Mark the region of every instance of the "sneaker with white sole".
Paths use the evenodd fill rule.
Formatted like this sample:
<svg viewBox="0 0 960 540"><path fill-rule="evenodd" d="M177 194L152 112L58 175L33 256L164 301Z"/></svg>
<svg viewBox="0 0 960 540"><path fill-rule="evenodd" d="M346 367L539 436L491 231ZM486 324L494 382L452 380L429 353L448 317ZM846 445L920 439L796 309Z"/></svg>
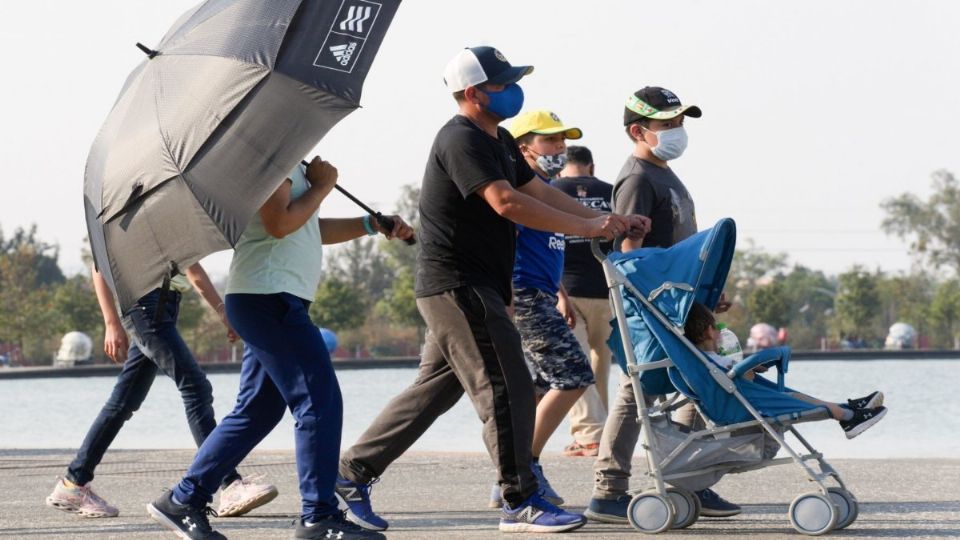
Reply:
<svg viewBox="0 0 960 540"><path fill-rule="evenodd" d="M312 522L307 522L297 519L294 536L295 540L385 540L386 536L379 532L367 530L348 520L342 511L334 515L324 517Z"/></svg>
<svg viewBox="0 0 960 540"><path fill-rule="evenodd" d="M853 409L853 418L847 421L840 421L840 425L844 431L848 439L852 439L865 431L881 420L887 412L886 408L882 406L877 408L867 409Z"/></svg>
<svg viewBox="0 0 960 540"><path fill-rule="evenodd" d="M507 533L526 533L530 532L551 533L570 531L583 526L588 521L585 516L566 511L552 504L543 498L540 491L529 497L515 508L511 508L505 504L502 509L501 519L499 525L499 531Z"/></svg>
<svg viewBox="0 0 960 540"><path fill-rule="evenodd" d="M172 491L167 491L160 498L146 506L149 515L164 527L174 532L178 538L185 540L226 540L227 537L218 532L213 530L209 523L208 515L216 516L216 512L209 507L197 508L183 504L177 504L172 498Z"/></svg>
<svg viewBox="0 0 960 540"><path fill-rule="evenodd" d="M88 486L80 486L68 487L63 478L58 478L57 483L53 491L46 499L46 505L64 511L74 513L87 518L111 518L119 515L118 509L112 506L99 496Z"/></svg>
<svg viewBox="0 0 960 540"><path fill-rule="evenodd" d="M373 511L370 496L371 487L380 479L375 479L367 484L363 484L350 481L342 477L338 476L335 486L335 494L338 500L340 510L345 511L348 519L354 523L368 530L379 531L387 529L389 525L387 521L380 517Z"/></svg>
<svg viewBox="0 0 960 540"><path fill-rule="evenodd" d="M883 393L879 391L875 391L868 395L860 398L847 399L847 403L850 409L870 409L879 407L883 405L884 399Z"/></svg>
<svg viewBox="0 0 960 540"><path fill-rule="evenodd" d="M278 491L274 485L262 482L263 476L259 475L247 478L238 479L222 490L220 494L219 506L217 513L219 517L233 517L243 515L258 507L268 503L277 497Z"/></svg>

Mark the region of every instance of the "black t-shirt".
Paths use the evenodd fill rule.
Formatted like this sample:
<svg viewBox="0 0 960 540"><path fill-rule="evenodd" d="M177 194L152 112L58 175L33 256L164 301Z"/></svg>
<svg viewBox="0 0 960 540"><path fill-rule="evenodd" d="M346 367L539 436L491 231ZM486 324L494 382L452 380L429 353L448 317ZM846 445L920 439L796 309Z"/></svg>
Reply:
<svg viewBox="0 0 960 540"><path fill-rule="evenodd" d="M607 298L608 290L600 262L596 260L591 251L589 238L567 235L566 240L564 269L562 282L568 294L574 297L597 298ZM562 178L552 181L553 186L576 199L585 206L599 212L609 213L613 186L594 177L578 177ZM610 241L601 244L605 254L610 250Z"/></svg>
<svg viewBox="0 0 960 540"><path fill-rule="evenodd" d="M505 304L511 301L511 279L514 262L516 235L514 224L496 213L475 191L491 181L506 179L513 187L520 187L534 178L535 174L518 150L516 142L506 129L498 128L498 138L491 137L465 117L458 114L444 125L437 134L425 170L419 201L420 223L419 240L420 244L415 289L416 297L427 297L465 285L491 286L503 295Z"/></svg>

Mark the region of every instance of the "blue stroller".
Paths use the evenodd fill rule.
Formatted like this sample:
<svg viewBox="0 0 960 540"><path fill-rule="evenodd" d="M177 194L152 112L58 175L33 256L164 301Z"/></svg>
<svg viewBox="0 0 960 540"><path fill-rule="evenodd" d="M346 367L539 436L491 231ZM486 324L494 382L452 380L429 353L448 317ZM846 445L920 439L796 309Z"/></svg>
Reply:
<svg viewBox="0 0 960 540"><path fill-rule="evenodd" d="M654 487L634 495L628 507L628 521L639 531L652 534L693 525L699 516L700 502L694 492L709 487L727 473L739 473L785 463L795 463L817 489L799 494L790 505L788 515L792 526L801 534L818 535L850 525L857 517L859 505L838 474L794 428L797 423L830 418L827 409L792 398L784 385L791 349L784 347L764 350L744 359L726 373L684 337L684 326L691 306L695 301L714 309L723 291L735 249L736 229L732 219L723 219L714 226L668 248L647 248L604 256L595 240L592 250L603 266L617 323L609 342L614 356L632 379L649 471ZM703 430L687 432L669 419L669 412L692 400L708 426ZM777 367L777 382L757 377L751 382L740 376L759 365ZM795 436L807 453L795 451L784 441L787 430ZM781 447L789 457L775 458Z"/></svg>

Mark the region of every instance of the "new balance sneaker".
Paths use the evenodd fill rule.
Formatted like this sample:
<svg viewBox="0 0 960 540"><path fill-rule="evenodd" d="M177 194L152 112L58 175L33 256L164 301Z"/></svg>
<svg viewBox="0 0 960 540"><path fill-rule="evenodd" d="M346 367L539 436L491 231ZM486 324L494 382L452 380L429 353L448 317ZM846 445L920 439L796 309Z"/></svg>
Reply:
<svg viewBox="0 0 960 540"><path fill-rule="evenodd" d="M217 512L219 517L231 517L243 515L258 507L268 503L278 496L278 490L273 484L259 482L263 477L258 475L244 479L237 479L221 491L219 505Z"/></svg>
<svg viewBox="0 0 960 540"><path fill-rule="evenodd" d="M376 531L387 530L389 523L373 512L370 498L371 486L380 479L375 479L368 484L355 483L339 476L335 488L335 493L339 503L339 508L346 512L347 519L365 529Z"/></svg>
<svg viewBox="0 0 960 540"><path fill-rule="evenodd" d="M847 400L848 406L852 409L870 409L879 407L883 405L884 399L883 393L879 391L876 391L868 395L860 398L855 398Z"/></svg>
<svg viewBox="0 0 960 540"><path fill-rule="evenodd" d="M172 491L167 491L160 498L146 506L149 515L164 527L174 532L180 538L184 540L227 540L225 536L213 530L210 526L207 515L217 515L209 506L200 509L185 505L178 504L172 500Z"/></svg>
<svg viewBox="0 0 960 540"><path fill-rule="evenodd" d="M367 530L347 520L343 512L339 512L336 514L318 519L312 522L307 522L298 519L296 523L294 538L300 540L381 540L387 537L379 532Z"/></svg>
<svg viewBox="0 0 960 540"><path fill-rule="evenodd" d="M608 523L624 524L628 523L627 512L629 504L632 499L629 495L623 495L614 500L593 498L590 501L587 509L584 514L590 520Z"/></svg>
<svg viewBox="0 0 960 540"><path fill-rule="evenodd" d="M46 505L64 511L74 513L87 518L111 518L119 515L118 509L110 505L100 497L88 486L67 486L65 479L59 477L53 491L46 499Z"/></svg>
<svg viewBox="0 0 960 540"><path fill-rule="evenodd" d="M509 533L520 533L533 532L550 533L570 531L583 526L587 521L586 517L580 514L568 512L550 503L542 497L541 492L536 493L514 508L510 508L505 504L502 509L501 519L499 525L499 531Z"/></svg>
<svg viewBox="0 0 960 540"><path fill-rule="evenodd" d="M881 406L876 408L864 409L853 409L853 418L847 421L839 421L840 425L844 431L848 439L852 439L865 431L871 427L884 417L887 412L885 407Z"/></svg>
<svg viewBox="0 0 960 540"><path fill-rule="evenodd" d="M539 484L540 490L544 499L548 502L555 505L560 505L564 504L564 500L552 487L546 478L541 465L538 461L533 461L531 467L534 475L537 479Z"/></svg>
<svg viewBox="0 0 960 540"><path fill-rule="evenodd" d="M575 441L563 449L563 453L565 456L572 457L594 457L598 456L599 450L599 443L586 443L586 444Z"/></svg>
<svg viewBox="0 0 960 540"><path fill-rule="evenodd" d="M711 489L706 489L695 493L701 501L701 507L700 516L711 517L729 517L742 513L741 507L724 499L718 494Z"/></svg>

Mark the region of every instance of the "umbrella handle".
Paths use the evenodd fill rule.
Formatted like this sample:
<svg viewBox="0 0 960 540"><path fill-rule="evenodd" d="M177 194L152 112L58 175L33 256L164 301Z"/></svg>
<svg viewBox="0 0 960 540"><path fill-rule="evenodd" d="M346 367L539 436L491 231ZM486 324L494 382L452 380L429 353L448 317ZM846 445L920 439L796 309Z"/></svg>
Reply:
<svg viewBox="0 0 960 540"><path fill-rule="evenodd" d="M335 184L335 188L373 217L374 217L382 230L388 231L393 229L395 223L393 219L386 216L379 212L374 210L358 199L338 184ZM408 245L415 245L417 240L413 237L403 240ZM301 164L305 166L309 166L308 161L302 160Z"/></svg>

